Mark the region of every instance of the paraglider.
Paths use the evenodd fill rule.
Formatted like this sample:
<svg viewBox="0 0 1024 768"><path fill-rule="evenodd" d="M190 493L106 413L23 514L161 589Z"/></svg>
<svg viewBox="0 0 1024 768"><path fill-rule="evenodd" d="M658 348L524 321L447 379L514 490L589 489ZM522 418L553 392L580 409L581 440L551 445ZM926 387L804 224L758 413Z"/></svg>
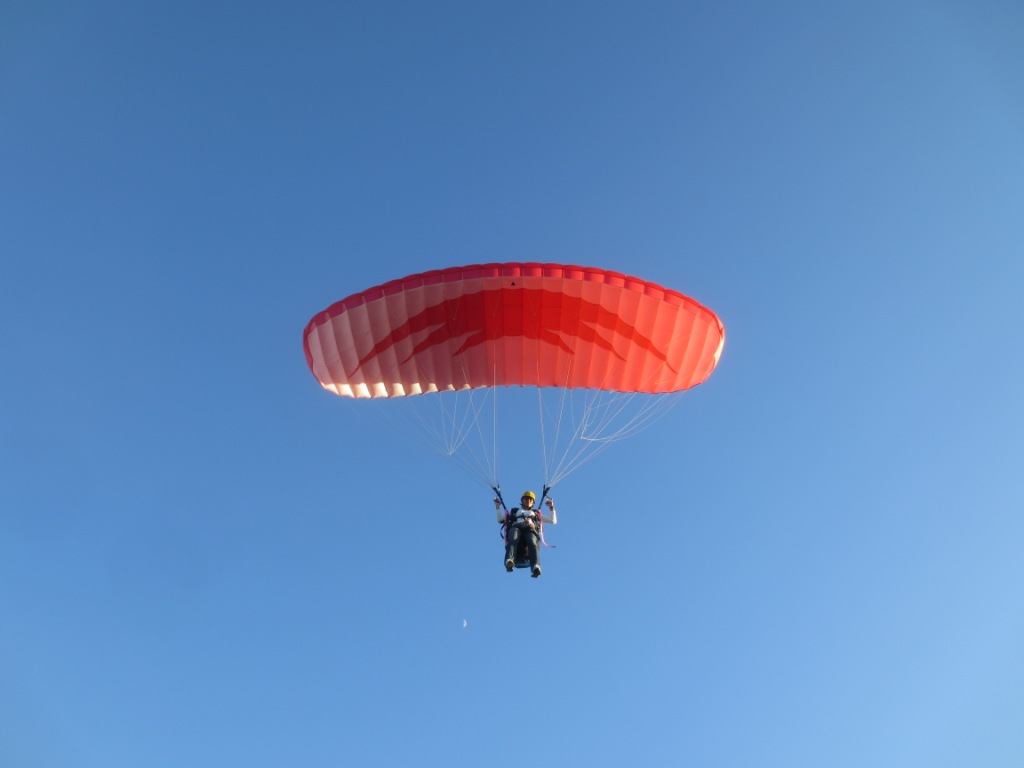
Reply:
<svg viewBox="0 0 1024 768"><path fill-rule="evenodd" d="M521 496L520 507L505 509L503 500L499 496L494 499L498 522L502 525L502 534L506 544L505 551L505 567L507 572L512 572L516 568L530 567L533 578L541 576L541 569L539 561L539 544L543 542L543 525L547 523L552 525L557 524L557 512L552 498L546 499L550 517L543 514L540 509L534 509L536 494L528 489Z"/></svg>
<svg viewBox="0 0 1024 768"><path fill-rule="evenodd" d="M489 485L500 500L498 435L504 409L511 407L516 424L521 423L525 409L523 393L531 390L537 396L539 447L544 493L611 443L635 432L675 401L673 395L705 382L719 361L724 344L724 327L715 313L689 297L645 280L604 269L559 264L501 263L448 268L411 275L351 295L312 317L302 338L308 367L324 388L343 397L379 402L386 418L409 405L401 420L421 429L433 446Z"/></svg>

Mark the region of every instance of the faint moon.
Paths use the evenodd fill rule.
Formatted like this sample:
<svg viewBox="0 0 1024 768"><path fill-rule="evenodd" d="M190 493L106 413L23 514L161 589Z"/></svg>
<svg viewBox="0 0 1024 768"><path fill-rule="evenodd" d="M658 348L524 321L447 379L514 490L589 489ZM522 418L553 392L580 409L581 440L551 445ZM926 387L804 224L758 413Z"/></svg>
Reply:
<svg viewBox="0 0 1024 768"><path fill-rule="evenodd" d="M462 620L462 626L464 630L468 625L468 621L465 619Z"/></svg>

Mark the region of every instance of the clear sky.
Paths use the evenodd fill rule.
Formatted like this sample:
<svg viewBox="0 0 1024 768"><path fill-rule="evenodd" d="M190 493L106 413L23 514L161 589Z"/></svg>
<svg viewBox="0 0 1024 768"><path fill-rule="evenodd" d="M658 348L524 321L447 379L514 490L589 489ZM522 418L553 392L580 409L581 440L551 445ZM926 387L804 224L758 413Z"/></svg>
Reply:
<svg viewBox="0 0 1024 768"><path fill-rule="evenodd" d="M56 2L13 0L0 10L0 765L21 768L574 765L1005 768L1024 766L1024 415L1024 322L1024 5L996 0L821 2ZM505 573L488 488L320 388L305 365L300 334L310 317L336 300L375 284L431 268L500 261L570 262L627 272L686 293L718 312L728 331L720 367L647 432L615 446L556 487L559 515L540 579ZM533 449L533 424L525 420L506 431L506 455ZM537 477L504 476L505 487L537 486Z"/></svg>

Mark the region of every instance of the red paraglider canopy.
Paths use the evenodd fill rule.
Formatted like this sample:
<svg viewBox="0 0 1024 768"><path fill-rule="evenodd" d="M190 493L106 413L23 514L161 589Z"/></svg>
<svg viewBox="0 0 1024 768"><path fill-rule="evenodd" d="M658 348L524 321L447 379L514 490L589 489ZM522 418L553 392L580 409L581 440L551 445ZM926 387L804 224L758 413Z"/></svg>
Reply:
<svg viewBox="0 0 1024 768"><path fill-rule="evenodd" d="M715 368L724 345L724 328L717 315L691 298L644 280L601 269L553 264L507 263L456 267L413 275L352 295L313 317L304 331L304 346L308 365L323 387L340 395L355 397L388 397L509 385L594 389L622 392L665 393L687 389L703 382Z"/></svg>

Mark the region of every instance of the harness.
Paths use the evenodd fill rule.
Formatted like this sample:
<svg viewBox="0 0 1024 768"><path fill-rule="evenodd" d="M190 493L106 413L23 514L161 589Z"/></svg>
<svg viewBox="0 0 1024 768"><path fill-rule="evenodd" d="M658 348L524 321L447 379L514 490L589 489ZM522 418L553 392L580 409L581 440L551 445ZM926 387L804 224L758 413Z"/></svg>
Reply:
<svg viewBox="0 0 1024 768"><path fill-rule="evenodd" d="M533 521L534 527L539 528L543 523L537 511L533 509L526 510L521 508L512 508L506 515L506 519L505 526L517 526L528 527L526 523Z"/></svg>
<svg viewBox="0 0 1024 768"><path fill-rule="evenodd" d="M510 510L506 507L499 487L491 487L497 498L505 509L504 519L500 525L500 535L503 541L507 541L507 530L512 525L519 525L525 527L525 519L521 520L515 519L521 508L514 508ZM555 546L547 543L544 536L544 523L540 511L543 502L551 488L545 485L537 508L529 510L529 518L533 520L539 541L544 547L555 548Z"/></svg>

